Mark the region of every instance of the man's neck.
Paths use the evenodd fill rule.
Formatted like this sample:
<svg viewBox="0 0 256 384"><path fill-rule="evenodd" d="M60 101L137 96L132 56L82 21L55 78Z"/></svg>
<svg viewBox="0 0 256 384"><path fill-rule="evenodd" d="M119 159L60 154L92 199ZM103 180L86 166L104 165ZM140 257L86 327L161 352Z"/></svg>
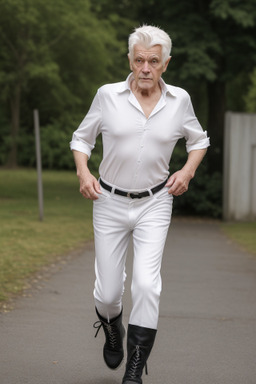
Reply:
<svg viewBox="0 0 256 384"><path fill-rule="evenodd" d="M151 88L147 89L141 88L137 86L134 80L132 80L131 85L131 89L132 91L137 97L145 99L152 99L159 98L161 94L161 87L159 83L158 84L155 88Z"/></svg>

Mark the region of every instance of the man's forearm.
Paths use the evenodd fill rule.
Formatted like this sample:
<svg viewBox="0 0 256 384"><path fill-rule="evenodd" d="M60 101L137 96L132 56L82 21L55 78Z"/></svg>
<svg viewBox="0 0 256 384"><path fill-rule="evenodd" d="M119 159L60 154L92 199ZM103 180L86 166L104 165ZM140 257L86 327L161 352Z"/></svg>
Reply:
<svg viewBox="0 0 256 384"><path fill-rule="evenodd" d="M74 150L73 151L74 161L75 161L77 172L77 176L80 177L83 175L84 175L89 172L88 165L87 166L88 160L88 156L85 154L81 152Z"/></svg>
<svg viewBox="0 0 256 384"><path fill-rule="evenodd" d="M193 178L198 167L202 161L207 151L207 149L201 149L197 150L192 150L188 155L187 161L183 168L181 168L185 171Z"/></svg>
<svg viewBox="0 0 256 384"><path fill-rule="evenodd" d="M181 195L188 190L188 186L191 179L193 178L198 167L206 153L207 149L202 149L198 150L194 150L189 153L188 158L186 163L182 169L174 173L169 179L166 185L169 189L168 192L176 196Z"/></svg>

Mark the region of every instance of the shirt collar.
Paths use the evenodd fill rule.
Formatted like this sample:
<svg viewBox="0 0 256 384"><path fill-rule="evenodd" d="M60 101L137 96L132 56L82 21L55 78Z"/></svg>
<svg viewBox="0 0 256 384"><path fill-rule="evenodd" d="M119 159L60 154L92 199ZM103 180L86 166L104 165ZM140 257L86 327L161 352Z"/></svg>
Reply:
<svg viewBox="0 0 256 384"><path fill-rule="evenodd" d="M162 78L160 78L159 83L162 90L162 93L165 97L168 93L172 96L176 97L177 95L173 86L169 85L166 84ZM120 93L122 93L128 90L131 91L130 83L133 78L133 73L130 73L124 82L120 83L120 86L117 92Z"/></svg>
<svg viewBox="0 0 256 384"><path fill-rule="evenodd" d="M120 83L120 84L119 88L117 92L120 93L122 93L128 90L131 91L130 84L131 80L133 77L133 73L130 73L124 82Z"/></svg>
<svg viewBox="0 0 256 384"><path fill-rule="evenodd" d="M168 93L169 94L172 96L176 97L177 95L175 91L175 87L171 86L172 85L167 85L163 79L161 78L160 77L159 83L162 90L162 93L165 97Z"/></svg>

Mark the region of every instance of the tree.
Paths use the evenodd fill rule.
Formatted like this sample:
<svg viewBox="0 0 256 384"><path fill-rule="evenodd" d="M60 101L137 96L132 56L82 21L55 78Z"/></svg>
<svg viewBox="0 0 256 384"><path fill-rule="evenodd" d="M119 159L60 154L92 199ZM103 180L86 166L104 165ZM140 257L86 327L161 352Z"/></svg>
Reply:
<svg viewBox="0 0 256 384"><path fill-rule="evenodd" d="M218 170L222 170L222 159L224 116L227 106L227 85L235 78L251 71L256 61L256 43L255 39L256 33L256 5L254 0L209 0L182 0L178 2L171 0L166 3L164 0L155 1L151 0L151 7L146 7L142 4L140 10L141 19L145 22L152 22L159 24L167 30L173 38L174 46L173 51L174 59L174 74L181 80L191 80L197 83L204 82L206 86L206 91L208 102L208 116L207 129L211 138L212 147L208 155L211 167ZM239 98L241 95L241 89L239 89ZM145 18L144 11L147 14Z"/></svg>
<svg viewBox="0 0 256 384"><path fill-rule="evenodd" d="M96 88L102 81L111 80L113 71L109 71L123 47L116 37L114 29L109 22L99 22L95 16L90 10L90 0L0 0L0 71L1 101L4 106L1 113L10 117L10 149L8 159L8 166L15 166L17 162L17 153L20 125L26 126L31 124L27 116L32 116L32 108L40 108L40 119L43 124L48 124L55 119L63 118L63 114L68 111L70 116L78 113L79 107L85 109L91 99ZM111 56L109 50L113 51Z"/></svg>
<svg viewBox="0 0 256 384"><path fill-rule="evenodd" d="M256 113L256 66L255 68L251 74L250 76L251 82L247 95L245 97L246 108L247 112Z"/></svg>
<svg viewBox="0 0 256 384"><path fill-rule="evenodd" d="M48 42L49 36L46 32L46 26L42 21L43 17L49 16L43 1L37 1L37 8L34 6L33 1L18 1L12 0L4 1L0 1L0 37L1 41L0 62L0 83L2 91L1 98L4 102L7 100L10 106L11 116L11 149L9 154L8 163L11 166L16 165L17 153L17 141L20 124L20 107L22 91L27 87L29 79L38 76L44 76L54 79L58 78L58 67L51 59L50 51L49 47L55 43L60 37L54 35Z"/></svg>
<svg viewBox="0 0 256 384"><path fill-rule="evenodd" d="M173 41L173 59L166 74L165 78L173 83L184 85L202 90L203 83L207 100L207 111L208 118L207 129L211 138L212 147L208 155L211 167L220 171L222 167L222 158L224 115L228 104L227 93L227 86L238 77L248 76L256 64L256 9L255 0L181 0L177 1L173 0L149 0L145 2L141 0L136 0L137 14L131 0L122 0L119 6L119 11L128 15L130 11L133 18L136 13L137 26L144 24L153 24L161 27L169 33ZM109 4L106 8L106 0L97 0L105 9L113 11ZM236 98L241 98L241 89L236 90L240 93ZM246 93L246 83L243 91Z"/></svg>

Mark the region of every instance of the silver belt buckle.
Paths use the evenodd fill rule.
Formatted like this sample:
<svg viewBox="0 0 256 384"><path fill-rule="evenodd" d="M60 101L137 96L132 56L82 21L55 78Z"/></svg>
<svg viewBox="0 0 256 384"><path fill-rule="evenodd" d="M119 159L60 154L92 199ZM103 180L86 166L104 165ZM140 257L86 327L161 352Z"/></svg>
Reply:
<svg viewBox="0 0 256 384"><path fill-rule="evenodd" d="M132 193L128 193L128 196L133 199L135 198L139 198L140 193L138 192L130 192Z"/></svg>

